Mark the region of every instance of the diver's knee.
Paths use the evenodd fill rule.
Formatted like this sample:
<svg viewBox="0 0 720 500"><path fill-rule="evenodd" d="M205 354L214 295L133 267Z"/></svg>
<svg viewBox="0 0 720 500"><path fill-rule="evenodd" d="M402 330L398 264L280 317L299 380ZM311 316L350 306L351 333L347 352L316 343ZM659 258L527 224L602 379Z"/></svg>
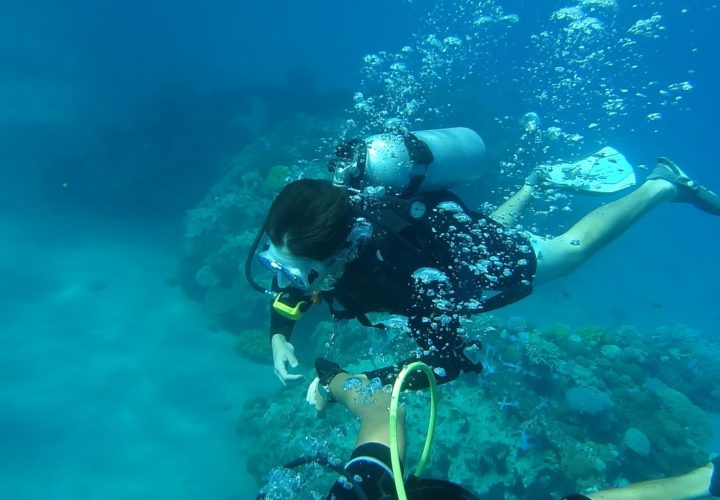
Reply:
<svg viewBox="0 0 720 500"><path fill-rule="evenodd" d="M576 270L584 262L585 256L580 252L568 251L555 253L551 256L540 257L537 262L536 274L533 283L538 284L544 283L570 274Z"/></svg>
<svg viewBox="0 0 720 500"><path fill-rule="evenodd" d="M570 272L580 266L592 253L592 249L580 239L575 238L570 235L562 235L546 242L543 249L543 254L547 261L551 262L555 262L559 265L567 268Z"/></svg>

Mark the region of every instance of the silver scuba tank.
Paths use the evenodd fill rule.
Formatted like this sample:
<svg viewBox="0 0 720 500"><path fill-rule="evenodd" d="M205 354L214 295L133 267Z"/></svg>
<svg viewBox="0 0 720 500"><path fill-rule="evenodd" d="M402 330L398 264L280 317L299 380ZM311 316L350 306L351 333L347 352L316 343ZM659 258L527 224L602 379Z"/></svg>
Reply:
<svg viewBox="0 0 720 500"><path fill-rule="evenodd" d="M393 194L408 196L418 193L441 190L454 186L471 183L481 178L486 168L485 156L486 150L483 140L474 130L462 127L418 131L407 133L382 133L362 139L356 139L338 147L335 159L331 161L328 167L334 174L334 184L341 186L347 186L361 189L368 186L383 186Z"/></svg>

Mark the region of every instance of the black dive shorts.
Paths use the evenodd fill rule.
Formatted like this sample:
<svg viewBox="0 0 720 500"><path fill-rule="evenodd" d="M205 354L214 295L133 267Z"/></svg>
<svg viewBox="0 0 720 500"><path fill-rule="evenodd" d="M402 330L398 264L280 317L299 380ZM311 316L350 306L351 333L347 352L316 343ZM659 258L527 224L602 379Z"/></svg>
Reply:
<svg viewBox="0 0 720 500"><path fill-rule="evenodd" d="M389 500L397 498L393 477L389 446L374 442L364 444L356 448L353 452L350 461L345 465L344 475L339 477L333 486L327 497L328 500ZM410 476L405 484L406 492L409 500L436 500L440 497L444 500L477 500L474 494L456 484L443 480L427 479Z"/></svg>

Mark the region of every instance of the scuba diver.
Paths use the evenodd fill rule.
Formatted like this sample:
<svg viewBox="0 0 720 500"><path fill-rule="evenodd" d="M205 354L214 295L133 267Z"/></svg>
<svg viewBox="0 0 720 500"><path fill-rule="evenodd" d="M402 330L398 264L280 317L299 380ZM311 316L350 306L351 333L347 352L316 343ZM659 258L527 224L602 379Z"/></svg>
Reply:
<svg viewBox="0 0 720 500"><path fill-rule="evenodd" d="M433 415L435 411L434 375L427 366L422 367L431 387L432 401L430 424L426 446L415 473L405 475L402 464L405 459L405 409L398 405L397 399L407 374L414 371L422 375L420 362L405 367L393 388L392 394L381 387L373 384L364 374L350 374L341 369L337 363L318 357L315 362L317 376L308 390L307 402L315 406L319 412L325 411L329 402L338 402L352 412L359 420L360 424L351 458L343 467L331 466L339 475L326 498L330 500L391 500L400 498L414 500L473 500L479 497L463 487L446 480L421 477L425 458L431 444L434 427ZM708 496L720 497L720 455L706 464L682 475L632 484L628 486L584 494L572 494L565 496L562 500L674 500L700 498ZM310 461L320 461L317 456L285 465L290 468ZM399 482L395 476L406 476ZM393 463L393 450L397 461Z"/></svg>
<svg viewBox="0 0 720 500"><path fill-rule="evenodd" d="M462 319L508 305L529 295L535 285L566 275L637 222L645 214L663 202L685 202L713 215L720 215L720 197L687 176L673 161L663 157L642 184L627 195L593 210L560 236L548 239L513 228L516 216L533 195L549 183L578 190L594 190L592 183L624 189L634 183L634 172L621 155L609 147L590 157L588 162L535 169L520 190L489 216L470 209L446 188L473 180L483 171L485 147L480 137L470 129L459 128L382 134L340 145L330 166L334 180L302 179L288 184L276 197L252 246L244 267L251 286L274 298L269 323L275 373L283 384L303 378L289 369L299 367L290 338L296 322L311 305L326 302L334 319L357 318L364 326L384 327L370 322L367 312L384 312L407 317L406 331L419 347L407 360L364 373L368 378L390 383L406 363L419 359L433 368L440 384L453 380L462 372L481 372L480 343L465 336ZM270 290L255 282L251 267L256 259L274 275ZM407 387L412 390L428 387L425 377L410 378ZM257 253L264 234L269 238L269 246ZM577 168L588 174L588 181L578 182ZM606 176L593 174L604 169Z"/></svg>

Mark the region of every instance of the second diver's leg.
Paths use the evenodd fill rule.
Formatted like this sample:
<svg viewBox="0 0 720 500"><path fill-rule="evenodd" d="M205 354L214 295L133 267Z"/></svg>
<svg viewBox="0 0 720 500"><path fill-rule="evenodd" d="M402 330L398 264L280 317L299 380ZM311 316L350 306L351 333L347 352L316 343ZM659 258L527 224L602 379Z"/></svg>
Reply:
<svg viewBox="0 0 720 500"><path fill-rule="evenodd" d="M707 498L709 491L708 485L711 485L712 477L714 470L712 462L683 475L642 482L619 488L590 493L588 497L592 500L641 500L645 499L660 500L686 500L698 498Z"/></svg>
<svg viewBox="0 0 720 500"><path fill-rule="evenodd" d="M676 187L669 181L662 179L653 179L645 182L633 192L617 200L597 208L584 217L563 234L552 239L538 238L534 241L538 258L537 272L534 283L545 282L570 273L599 250L622 234L645 214L660 203L673 200L677 194Z"/></svg>

